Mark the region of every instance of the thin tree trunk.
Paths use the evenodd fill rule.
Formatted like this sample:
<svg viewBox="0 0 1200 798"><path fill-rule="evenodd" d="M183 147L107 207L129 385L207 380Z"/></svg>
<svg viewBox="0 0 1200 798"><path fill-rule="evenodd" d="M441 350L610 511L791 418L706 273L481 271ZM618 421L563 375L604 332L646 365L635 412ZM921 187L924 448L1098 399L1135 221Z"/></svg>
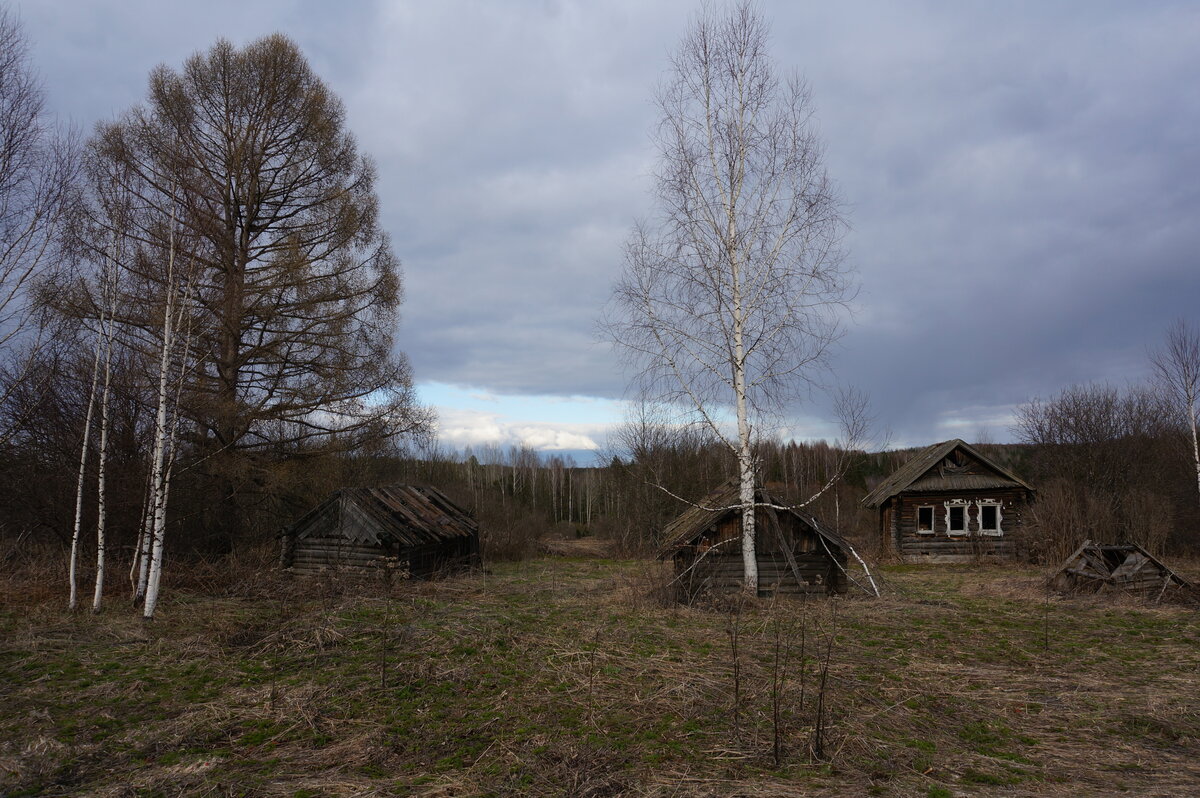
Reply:
<svg viewBox="0 0 1200 798"><path fill-rule="evenodd" d="M134 592L133 603L135 607L140 605L144 599L148 582L150 546L150 542L152 535L153 511L153 486L148 485L146 499L137 548L136 573L136 581L134 585Z"/></svg>
<svg viewBox="0 0 1200 798"><path fill-rule="evenodd" d="M115 320L115 308L111 308L104 336L105 360L103 386L100 405L100 437L98 459L97 492L98 497L97 512L97 561L92 613L99 613L101 609L105 577L106 557L107 490L106 478L107 452L109 425L109 405L111 378L111 365ZM115 304L115 287L110 283L109 302ZM115 274L115 262L111 266ZM110 282L115 277L109 276Z"/></svg>
<svg viewBox="0 0 1200 798"><path fill-rule="evenodd" d="M81 531L84 483L92 420L94 415L95 397L99 380L99 367L101 355L101 343L98 336L93 366L91 387L89 392L88 403L85 420L77 480L75 513L69 567L69 610L74 611L78 607L77 574L78 543ZM100 326L103 327L103 314Z"/></svg>
<svg viewBox="0 0 1200 798"><path fill-rule="evenodd" d="M1192 442L1194 463L1196 468L1198 492L1200 490L1200 440L1198 440L1198 432L1197 428L1198 422L1196 408L1196 397L1189 395L1188 400L1189 405L1188 409Z"/></svg>
<svg viewBox="0 0 1200 798"><path fill-rule="evenodd" d="M151 468L152 517L150 543L151 552L143 612L143 620L153 620L159 594L165 525L166 497L166 484L164 466L167 430L167 393L169 363L173 346L173 328L176 293L174 273L174 215L170 235L166 284L167 288L166 305L164 313L155 427L155 436Z"/></svg>

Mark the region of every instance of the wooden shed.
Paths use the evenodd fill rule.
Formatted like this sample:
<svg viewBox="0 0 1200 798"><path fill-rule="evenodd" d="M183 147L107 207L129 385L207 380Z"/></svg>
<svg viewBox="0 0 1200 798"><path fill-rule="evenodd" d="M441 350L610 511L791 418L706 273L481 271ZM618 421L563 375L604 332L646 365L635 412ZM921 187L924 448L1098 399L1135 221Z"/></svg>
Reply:
<svg viewBox="0 0 1200 798"><path fill-rule="evenodd" d="M284 531L282 535L281 565L298 573L314 573L326 570L362 571L389 568L401 576L426 577L446 571L476 566L479 561L479 527L470 515L433 486L395 485L374 488L348 488L339 490Z"/></svg>
<svg viewBox="0 0 1200 798"><path fill-rule="evenodd" d="M893 552L906 562L965 562L987 557L1000 558L1017 555L1016 534L1022 528L1027 508L1036 492L1023 480L960 439L935 444L916 454L871 491L862 501L863 506L878 510L878 527L884 550Z"/></svg>
<svg viewBox="0 0 1200 798"><path fill-rule="evenodd" d="M1087 540L1076 552L1066 559L1061 567L1050 579L1050 588L1062 592L1097 592L1107 589L1117 589L1144 598L1156 600L1183 592L1192 593L1195 588L1140 546L1134 543L1100 544Z"/></svg>
<svg viewBox="0 0 1200 798"><path fill-rule="evenodd" d="M744 571L741 548L742 520L738 484L732 480L685 511L663 529L664 546L659 551L659 559L671 558L675 566L675 583L682 599L690 600L703 593L722 594L742 590ZM757 507L755 540L760 596L783 595L829 594L846 590L847 547L841 537L802 510ZM787 505L760 488L756 491L755 502L783 507Z"/></svg>

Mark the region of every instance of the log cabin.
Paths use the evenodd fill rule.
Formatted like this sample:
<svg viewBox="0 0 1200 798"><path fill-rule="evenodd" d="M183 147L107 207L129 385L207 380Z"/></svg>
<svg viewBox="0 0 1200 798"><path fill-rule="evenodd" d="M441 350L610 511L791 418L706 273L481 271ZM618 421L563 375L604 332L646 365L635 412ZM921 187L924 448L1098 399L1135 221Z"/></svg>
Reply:
<svg viewBox="0 0 1200 798"><path fill-rule="evenodd" d="M758 596L786 595L793 596L840 593L847 589L847 548L842 538L802 509L775 509L788 506L759 487L755 495L756 503L767 505L756 508L755 543L759 580ZM658 554L659 559L673 559L675 575L673 582L679 600L690 602L701 596L735 593L745 584L742 554L742 511L739 505L739 485L733 479L680 514L663 529L662 538L665 542Z"/></svg>
<svg viewBox="0 0 1200 798"><path fill-rule="evenodd" d="M878 510L878 527L883 549L908 562L967 562L987 558L1011 558L1017 556L1019 535L1035 492L1026 482L958 438L928 446L891 474L862 500L863 507Z"/></svg>
<svg viewBox="0 0 1200 798"><path fill-rule="evenodd" d="M370 572L386 569L400 577L425 578L450 571L473 567L479 564L479 529L474 519L437 489L428 486L395 485L387 487L342 489L336 492L282 532L281 566L294 572L311 574L323 571Z"/></svg>

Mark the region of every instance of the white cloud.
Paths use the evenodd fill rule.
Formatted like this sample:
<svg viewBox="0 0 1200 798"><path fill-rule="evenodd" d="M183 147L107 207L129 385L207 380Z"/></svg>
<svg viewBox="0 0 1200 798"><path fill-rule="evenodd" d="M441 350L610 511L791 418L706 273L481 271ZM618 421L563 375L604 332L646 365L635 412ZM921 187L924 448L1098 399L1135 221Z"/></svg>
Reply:
<svg viewBox="0 0 1200 798"><path fill-rule="evenodd" d="M597 450L607 431L607 426L602 424L533 422L513 420L494 413L469 409L438 407L438 438L444 443L457 449L487 445L503 447L512 446L524 446L543 452L566 450Z"/></svg>

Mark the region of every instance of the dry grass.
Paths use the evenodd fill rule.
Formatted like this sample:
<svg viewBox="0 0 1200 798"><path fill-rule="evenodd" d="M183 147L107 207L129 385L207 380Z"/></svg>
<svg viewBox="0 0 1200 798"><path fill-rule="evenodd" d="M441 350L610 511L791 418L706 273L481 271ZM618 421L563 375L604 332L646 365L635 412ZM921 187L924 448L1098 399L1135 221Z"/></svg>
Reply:
<svg viewBox="0 0 1200 798"><path fill-rule="evenodd" d="M1178 795L1192 793L1200 779L1200 626L1194 609L1092 597L1060 599L1042 593L1040 571L1018 568L892 567L883 574L891 591L881 600L751 602L738 617L712 609L680 607L661 601L662 565L643 561L554 558L495 566L494 573L430 583L288 579L258 567L208 564L172 575L159 620L147 627L116 603L102 616L66 615L54 568L25 568L1 587L0 642L0 793L8 795L581 795ZM774 761L771 685L778 642L791 662L779 722L781 762ZM830 635L825 757L813 757L818 677ZM735 733L730 624L740 631L738 721Z"/></svg>

